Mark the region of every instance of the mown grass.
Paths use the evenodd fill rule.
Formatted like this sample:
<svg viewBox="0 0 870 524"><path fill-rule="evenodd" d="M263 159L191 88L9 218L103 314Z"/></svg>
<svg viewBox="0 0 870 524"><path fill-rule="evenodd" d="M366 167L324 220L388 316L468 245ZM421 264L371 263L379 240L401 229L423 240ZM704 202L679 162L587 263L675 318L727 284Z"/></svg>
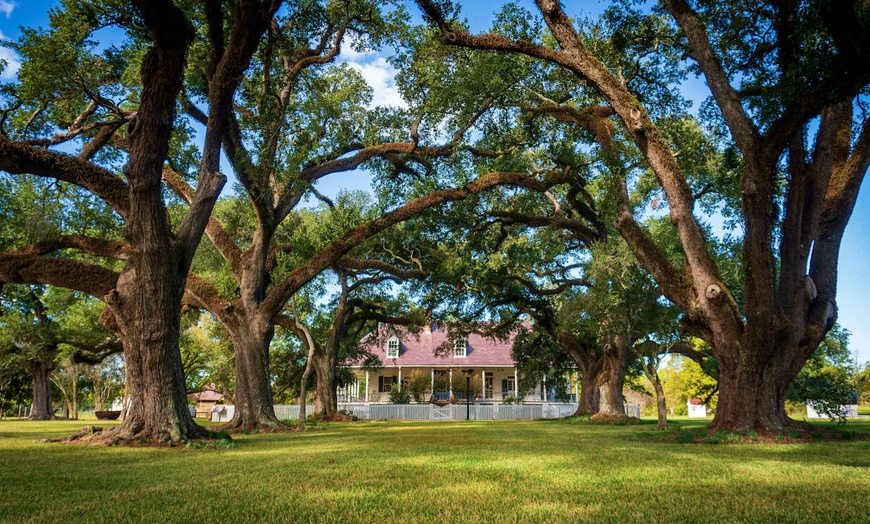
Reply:
<svg viewBox="0 0 870 524"><path fill-rule="evenodd" d="M235 435L233 447L200 449L102 448L36 442L42 438L69 435L86 423L0 421L0 522L173 522L198 523L275 522L480 522L867 522L870 515L870 440L782 444L722 445L651 442L641 436L654 430L654 423L616 427L560 421L530 422L374 422L326 425L318 431L287 434ZM848 429L870 433L870 423L851 423ZM674 427L691 428L707 422L677 421Z"/></svg>

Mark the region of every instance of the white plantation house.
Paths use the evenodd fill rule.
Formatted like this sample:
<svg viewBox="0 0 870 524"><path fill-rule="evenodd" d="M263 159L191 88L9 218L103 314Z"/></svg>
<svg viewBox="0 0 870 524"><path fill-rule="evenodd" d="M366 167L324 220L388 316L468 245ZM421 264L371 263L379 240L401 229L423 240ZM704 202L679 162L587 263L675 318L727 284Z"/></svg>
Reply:
<svg viewBox="0 0 870 524"><path fill-rule="evenodd" d="M565 417L575 412L577 395L579 391L579 377L573 372L567 380L555 384L539 383L529 391L523 391L519 385L516 363L511 356L513 335L504 340L492 339L475 334L453 340L446 330L436 326L414 333L395 328L387 335L371 334L361 342L380 362L380 367L365 369L361 362L350 365L355 377L354 383L338 390L338 408L364 419L447 420L528 420ZM408 385L412 377L428 376L428 391L420 404L389 404L390 390L394 384ZM471 399L465 399L461 392L451 390L455 377L463 383L469 370L476 383L486 385ZM276 416L281 420L298 418L299 405L275 405ZM212 414L212 421L228 421L233 417L234 406L228 405L221 412ZM625 405L628 416L640 417L640 406Z"/></svg>
<svg viewBox="0 0 870 524"><path fill-rule="evenodd" d="M429 392L424 400L441 403L459 400L459 394L453 392L451 387L457 374L464 377L466 372L471 372L474 380L483 386L472 401L479 402L500 402L507 398L535 402L554 400L557 395L560 399L575 400L578 386L576 375L558 384L539 383L532 391L520 391L516 363L511 356L513 336L505 340L492 339L475 334L452 340L446 330L433 325L416 334L401 330L388 337L368 336L361 342L380 360L381 368L376 371L364 369L360 362L350 366L356 378L355 383L338 391L341 402L388 402L390 389L395 384L407 385L411 378L423 373L430 378ZM442 354L436 355L436 348L442 348Z"/></svg>

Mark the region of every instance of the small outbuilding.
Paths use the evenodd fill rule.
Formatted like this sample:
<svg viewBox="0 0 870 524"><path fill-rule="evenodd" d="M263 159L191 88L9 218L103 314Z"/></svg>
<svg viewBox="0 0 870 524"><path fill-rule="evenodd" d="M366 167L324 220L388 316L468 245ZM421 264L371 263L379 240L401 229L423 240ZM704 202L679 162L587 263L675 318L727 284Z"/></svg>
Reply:
<svg viewBox="0 0 870 524"><path fill-rule="evenodd" d="M835 414L844 418L858 418L858 406L856 402L855 404L849 404L839 405L836 410ZM807 418L828 418L828 414L821 412L821 410L817 411L816 407L812 400L807 400Z"/></svg>
<svg viewBox="0 0 870 524"><path fill-rule="evenodd" d="M201 392L188 395L189 398L196 401L194 413L195 418L202 418L211 419L213 409L218 405L222 405L224 402L224 395L217 392L211 387Z"/></svg>
<svg viewBox="0 0 870 524"><path fill-rule="evenodd" d="M688 417L693 418L707 418L707 407L702 399L689 399L687 403Z"/></svg>

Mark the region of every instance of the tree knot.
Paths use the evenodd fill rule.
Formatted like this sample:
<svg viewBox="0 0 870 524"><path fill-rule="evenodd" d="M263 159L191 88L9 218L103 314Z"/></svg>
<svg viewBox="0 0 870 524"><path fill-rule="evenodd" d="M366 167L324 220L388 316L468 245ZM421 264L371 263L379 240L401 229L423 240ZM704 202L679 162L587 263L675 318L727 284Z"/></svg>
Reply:
<svg viewBox="0 0 870 524"><path fill-rule="evenodd" d="M638 108L632 108L629 113L631 121L630 124L631 128L635 131L642 131L644 128L644 124L642 118L642 111Z"/></svg>
<svg viewBox="0 0 870 524"><path fill-rule="evenodd" d="M721 295L722 289L716 284L711 284L706 287L705 291L705 295L707 299L713 300L717 299Z"/></svg>
<svg viewBox="0 0 870 524"><path fill-rule="evenodd" d="M817 288L812 278L806 274L804 283L805 287L806 296L810 302L814 301L818 295Z"/></svg>

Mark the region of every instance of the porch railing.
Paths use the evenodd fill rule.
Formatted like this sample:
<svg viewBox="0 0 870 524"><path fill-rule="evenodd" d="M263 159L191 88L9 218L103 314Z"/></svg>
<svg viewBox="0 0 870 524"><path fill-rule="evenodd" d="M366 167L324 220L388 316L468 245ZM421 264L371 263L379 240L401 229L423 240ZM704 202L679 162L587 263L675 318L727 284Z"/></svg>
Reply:
<svg viewBox="0 0 870 524"><path fill-rule="evenodd" d="M338 408L349 412L360 419L371 420L466 420L466 404L452 404L441 407L431 404L391 404L369 403L339 403ZM551 402L516 404L484 403L472 403L469 408L470 420L528 420L561 418L572 415L577 409L577 403L561 403ZM299 405L275 405L276 417L280 420L291 420L299 417ZM228 405L212 413L212 421L230 421L234 412L234 406ZM626 405L626 415L633 417L640 418L640 405Z"/></svg>

